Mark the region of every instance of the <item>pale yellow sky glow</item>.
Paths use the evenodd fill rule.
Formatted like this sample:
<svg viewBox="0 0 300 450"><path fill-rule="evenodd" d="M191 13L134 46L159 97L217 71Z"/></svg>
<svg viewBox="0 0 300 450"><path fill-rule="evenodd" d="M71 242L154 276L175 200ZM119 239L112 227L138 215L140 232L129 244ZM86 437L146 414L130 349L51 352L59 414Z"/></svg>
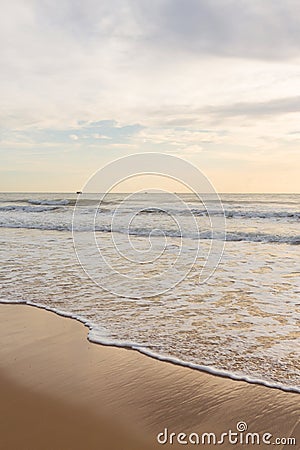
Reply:
<svg viewBox="0 0 300 450"><path fill-rule="evenodd" d="M210 180L218 192L300 192L299 170L300 161L300 6L296 0L274 2L270 0L246 2L223 0L177 2L169 0L149 2L114 0L108 2L63 0L58 10L54 3L16 0L5 5L0 20L1 77L0 86L1 103L0 110L0 191L69 192L79 190L96 170L117 158L135 153L158 152L182 157L197 166ZM142 180L131 180L125 190L145 189Z"/></svg>

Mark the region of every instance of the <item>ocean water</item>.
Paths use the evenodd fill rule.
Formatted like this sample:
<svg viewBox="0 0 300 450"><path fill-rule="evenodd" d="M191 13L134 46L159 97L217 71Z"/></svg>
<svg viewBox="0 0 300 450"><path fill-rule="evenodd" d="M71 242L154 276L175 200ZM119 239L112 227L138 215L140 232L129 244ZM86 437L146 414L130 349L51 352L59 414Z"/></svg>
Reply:
<svg viewBox="0 0 300 450"><path fill-rule="evenodd" d="M211 227L212 219L223 214L210 198L204 205L191 194L178 194L172 197L147 192L132 196L121 194L109 194L99 205L99 196L90 193L81 199L74 212L77 195L65 193L47 194L0 194L0 218L1 302L28 303L79 319L90 327L89 338L95 342L130 347L156 357L227 376L300 392L300 319L300 194L226 194L220 195L226 219L226 236L220 229L213 233ZM214 240L220 257L209 262L214 267L205 283L199 281ZM91 232L96 245L91 247ZM99 251L102 259L98 266Z"/></svg>

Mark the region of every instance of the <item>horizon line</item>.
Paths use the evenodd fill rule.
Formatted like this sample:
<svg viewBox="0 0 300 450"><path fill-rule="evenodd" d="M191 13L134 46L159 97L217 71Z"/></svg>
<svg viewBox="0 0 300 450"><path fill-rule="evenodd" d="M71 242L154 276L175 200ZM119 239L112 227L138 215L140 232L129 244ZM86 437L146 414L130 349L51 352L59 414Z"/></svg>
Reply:
<svg viewBox="0 0 300 450"><path fill-rule="evenodd" d="M300 195L300 192L276 192L272 191L266 192L261 191L253 192L245 192L237 191L235 192L231 191L216 191L217 194L232 194L249 195L266 194L275 195L273 194L282 195ZM79 191L0 191L0 194L73 194L80 195ZM191 194L194 192L178 191L164 191L166 192L180 194ZM134 191L111 192L112 194L128 194L138 192L133 190ZM105 194L111 193L109 192L85 192L85 194ZM202 194L206 193L204 192L197 192ZM211 192L206 192L207 194L211 194ZM146 188L144 192L147 192Z"/></svg>

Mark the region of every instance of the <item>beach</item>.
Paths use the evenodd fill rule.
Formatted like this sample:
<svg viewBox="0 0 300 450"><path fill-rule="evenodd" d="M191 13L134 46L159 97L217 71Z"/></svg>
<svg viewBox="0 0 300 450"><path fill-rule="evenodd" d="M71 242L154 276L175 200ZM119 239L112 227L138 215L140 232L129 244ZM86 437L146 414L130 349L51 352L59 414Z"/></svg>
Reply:
<svg viewBox="0 0 300 450"><path fill-rule="evenodd" d="M0 450L99 450L214 449L300 449L300 151L300 3L296 1L190 1L82 0L61 2L16 0L3 3L0 29L2 45L0 155Z"/></svg>
<svg viewBox="0 0 300 450"><path fill-rule="evenodd" d="M297 394L239 381L235 381L153 359L135 351L89 343L87 339L88 329L81 323L35 307L3 304L0 308L1 334L0 360L1 364L0 448L4 450L90 450L176 448L196 448L194 444L179 444L176 440L179 433L185 433L188 438L191 433L215 433L217 437L229 430L236 431L239 421L247 425L247 431L260 434L269 433L271 443L277 439L294 437L299 443L300 437L299 412L299 395ZM269 448L268 443L258 445L246 445L238 443L234 448ZM297 448L297 445L278 444L275 448ZM168 441L164 446L156 441L159 433L162 443L166 436ZM228 441L219 446L224 449L233 447ZM171 445L169 439L169 433L176 433ZM214 446L207 443L199 447L208 448Z"/></svg>

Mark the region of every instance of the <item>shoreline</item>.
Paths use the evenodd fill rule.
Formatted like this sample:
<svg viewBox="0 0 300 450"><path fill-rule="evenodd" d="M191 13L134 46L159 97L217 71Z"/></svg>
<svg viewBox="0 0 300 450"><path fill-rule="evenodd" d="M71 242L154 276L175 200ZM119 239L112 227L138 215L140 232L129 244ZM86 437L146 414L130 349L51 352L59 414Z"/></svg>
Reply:
<svg viewBox="0 0 300 450"><path fill-rule="evenodd" d="M279 383L271 382L261 379L256 379L246 375L238 375L232 372L218 369L212 367L184 361L174 357L163 356L147 350L146 348L136 344L119 344L115 342L103 339L104 340L96 340L91 338L90 334L92 330L92 326L89 322L78 316L74 316L65 312L39 304L24 301L22 302L7 302L0 299L0 305L22 305L31 307L55 314L60 317L77 321L78 322L87 328L87 340L96 345L134 351L146 356L155 360L198 371L222 378L233 380L266 387L270 389L276 389L285 392L300 394L300 388L293 386L286 386Z"/></svg>
<svg viewBox="0 0 300 450"><path fill-rule="evenodd" d="M0 434L5 450L41 450L75 450L84 448L88 450L149 449L163 447L156 442L156 435L166 429L176 432L213 432L220 434L229 429L236 430L236 424L241 421L247 423L250 432L268 432L275 436L288 438L293 436L300 442L299 409L299 398L297 393L287 392L241 381L236 381L156 359L147 357L142 353L124 348L95 344L88 340L86 326L77 320L72 320L40 307L33 307L25 303L2 303L0 307L1 335L0 361L1 393L3 400L1 404ZM182 448L182 445L165 444L164 448ZM263 445L251 445L251 448L268 448ZM64 445L59 446L58 437ZM185 448L196 448L187 444Z"/></svg>

